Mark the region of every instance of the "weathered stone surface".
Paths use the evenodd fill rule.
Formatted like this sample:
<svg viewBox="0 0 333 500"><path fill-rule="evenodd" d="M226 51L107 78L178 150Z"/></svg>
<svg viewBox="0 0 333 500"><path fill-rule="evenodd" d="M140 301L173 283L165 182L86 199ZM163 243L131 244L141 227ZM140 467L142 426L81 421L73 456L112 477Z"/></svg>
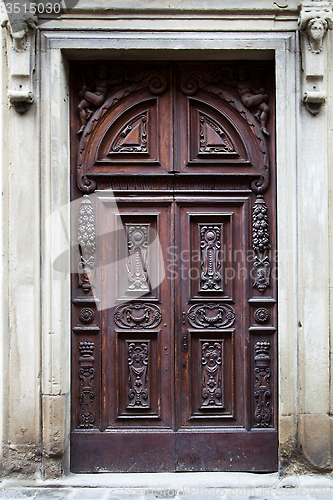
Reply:
<svg viewBox="0 0 333 500"><path fill-rule="evenodd" d="M307 414L299 416L299 444L303 453L305 458L314 466L320 469L324 469L331 468L332 462L332 453L331 449L332 445L331 440L331 434L333 426L333 419L327 415L313 414Z"/></svg>

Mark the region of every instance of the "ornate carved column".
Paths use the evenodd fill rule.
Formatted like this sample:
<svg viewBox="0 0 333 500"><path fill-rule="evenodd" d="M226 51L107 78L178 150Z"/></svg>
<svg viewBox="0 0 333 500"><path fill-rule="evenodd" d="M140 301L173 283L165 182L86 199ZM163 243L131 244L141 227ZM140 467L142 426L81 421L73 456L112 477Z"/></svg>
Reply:
<svg viewBox="0 0 333 500"><path fill-rule="evenodd" d="M327 64L326 61L325 40L329 29L333 28L333 13L331 3L327 1L313 0L308 2L300 4L300 14L298 23L301 35L302 68L304 72L303 87L303 101L309 111L313 114L317 114L326 100L326 87L325 76Z"/></svg>

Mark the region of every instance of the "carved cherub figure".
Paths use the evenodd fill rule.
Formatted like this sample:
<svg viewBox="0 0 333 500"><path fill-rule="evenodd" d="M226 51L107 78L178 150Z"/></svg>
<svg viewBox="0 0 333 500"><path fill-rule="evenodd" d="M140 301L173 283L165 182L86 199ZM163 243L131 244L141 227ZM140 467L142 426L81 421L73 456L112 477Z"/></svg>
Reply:
<svg viewBox="0 0 333 500"><path fill-rule="evenodd" d="M233 71L232 68L224 68L223 72L225 76L222 79L223 83L232 86L236 88L242 103L248 108L258 107L258 110L255 116L261 124L261 130L265 135L269 135L266 126L269 110L269 106L266 104L268 97L263 88L255 89L253 85L253 82L249 76L247 68L244 66L240 66Z"/></svg>
<svg viewBox="0 0 333 500"><path fill-rule="evenodd" d="M111 78L107 79L108 73L108 69L106 65L102 65L97 68L97 77L92 82L91 87L83 86L79 94L82 99L79 104L77 108L80 116L81 126L77 133L80 134L82 133L92 113L90 106L91 104L99 108L105 101L109 85L114 82Z"/></svg>

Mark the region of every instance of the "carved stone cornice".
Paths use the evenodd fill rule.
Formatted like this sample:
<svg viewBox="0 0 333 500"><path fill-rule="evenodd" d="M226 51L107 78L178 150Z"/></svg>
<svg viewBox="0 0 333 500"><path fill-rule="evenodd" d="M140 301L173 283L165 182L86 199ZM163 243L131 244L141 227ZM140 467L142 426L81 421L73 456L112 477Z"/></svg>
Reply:
<svg viewBox="0 0 333 500"><path fill-rule="evenodd" d="M301 35L302 67L304 72L303 91L303 101L309 111L313 114L317 114L326 100L325 78L326 66L325 40L329 29L333 28L333 12L331 3L327 1L315 0L300 4L300 13L298 23Z"/></svg>

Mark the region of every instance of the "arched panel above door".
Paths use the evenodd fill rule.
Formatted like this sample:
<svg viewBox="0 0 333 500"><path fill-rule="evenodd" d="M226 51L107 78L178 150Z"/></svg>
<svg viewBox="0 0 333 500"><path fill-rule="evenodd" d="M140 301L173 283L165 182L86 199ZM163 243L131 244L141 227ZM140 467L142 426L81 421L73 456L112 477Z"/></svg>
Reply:
<svg viewBox="0 0 333 500"><path fill-rule="evenodd" d="M236 164L240 167L245 164L250 165L250 156L246 142L240 131L230 119L223 113L207 103L194 99L189 99L189 115L188 160L187 164L200 166L212 164L220 169L227 164Z"/></svg>
<svg viewBox="0 0 333 500"><path fill-rule="evenodd" d="M156 98L143 101L121 110L117 113L111 113L107 125L106 130L101 131L101 138L90 154L94 161L93 166L115 169L123 164L135 166L139 164L143 167L153 165L160 168L160 124L158 120L158 108L159 104Z"/></svg>

